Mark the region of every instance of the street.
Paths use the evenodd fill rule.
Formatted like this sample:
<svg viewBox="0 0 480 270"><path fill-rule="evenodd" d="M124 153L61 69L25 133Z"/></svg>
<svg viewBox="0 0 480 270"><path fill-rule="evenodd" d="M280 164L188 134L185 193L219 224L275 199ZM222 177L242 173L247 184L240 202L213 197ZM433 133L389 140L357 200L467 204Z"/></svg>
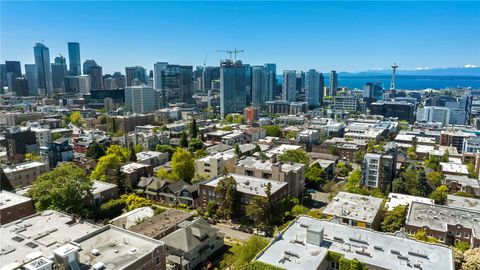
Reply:
<svg viewBox="0 0 480 270"><path fill-rule="evenodd" d="M240 231L231 229L231 225L218 223L218 224L212 226L220 230L221 233L225 234L225 237L227 237L231 239L236 239L240 241L246 241L254 234L250 234Z"/></svg>

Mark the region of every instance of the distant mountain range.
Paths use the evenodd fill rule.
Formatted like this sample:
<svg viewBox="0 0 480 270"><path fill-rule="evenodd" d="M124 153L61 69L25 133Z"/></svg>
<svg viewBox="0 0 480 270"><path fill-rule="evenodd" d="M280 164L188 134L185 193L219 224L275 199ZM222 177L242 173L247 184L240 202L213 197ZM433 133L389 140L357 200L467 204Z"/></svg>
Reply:
<svg viewBox="0 0 480 270"><path fill-rule="evenodd" d="M480 67L472 67L468 66L466 67L461 67L439 68L426 68L411 70L397 70L396 75L423 76L480 76ZM391 75L392 71L388 69L383 70L372 70L360 72L338 72L338 76L378 76Z"/></svg>

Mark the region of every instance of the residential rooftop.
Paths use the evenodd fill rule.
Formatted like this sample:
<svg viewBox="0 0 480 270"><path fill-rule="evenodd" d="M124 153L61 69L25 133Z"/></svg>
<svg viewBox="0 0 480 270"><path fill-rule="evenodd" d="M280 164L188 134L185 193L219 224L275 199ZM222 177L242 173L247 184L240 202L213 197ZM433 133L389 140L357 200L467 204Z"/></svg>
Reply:
<svg viewBox="0 0 480 270"><path fill-rule="evenodd" d="M8 167L4 168L4 172L7 174L13 173L37 167L45 166L46 164L41 162L35 161L28 161L30 162L20 163L13 166L6 166Z"/></svg>
<svg viewBox="0 0 480 270"><path fill-rule="evenodd" d="M252 168L264 171L270 171L272 170L272 166L275 165L272 161L268 160L267 161L263 161L254 157L247 157L244 159L240 160L237 162L237 166L243 166L247 168ZM298 163L277 163L277 165L281 166L282 172L296 171L302 168L305 165Z"/></svg>
<svg viewBox="0 0 480 270"><path fill-rule="evenodd" d="M455 207L464 208L477 211L480 211L480 199L466 197L453 195L448 195L447 198L447 203L445 203L449 206Z"/></svg>
<svg viewBox="0 0 480 270"><path fill-rule="evenodd" d="M377 214L381 209L383 200L379 198L344 192L339 192L327 206L324 210L323 214L337 217L346 218L369 223L373 222Z"/></svg>
<svg viewBox="0 0 480 270"><path fill-rule="evenodd" d="M10 192L2 190L0 192L0 209L3 209L11 207L31 200L30 198L23 196Z"/></svg>
<svg viewBox="0 0 480 270"><path fill-rule="evenodd" d="M275 181L259 178L248 176L241 175L237 174L229 174L225 176L218 177L207 182L204 182L203 185L212 187L216 187L220 180L224 179L230 176L234 178L237 184L237 191L242 193L254 195L258 196L267 197L265 190L267 184L270 183L271 185L271 193L273 194L282 188L288 185L288 183L284 182Z"/></svg>
<svg viewBox="0 0 480 270"><path fill-rule="evenodd" d="M0 268L12 263L22 263L28 261L35 254L42 254L48 257L53 255L52 251L57 248L64 245L66 242L74 240L97 230L98 226L85 222L76 220L69 215L54 211L48 210L4 225L0 227L0 240L1 244L0 263Z"/></svg>
<svg viewBox="0 0 480 270"><path fill-rule="evenodd" d="M422 202L426 204L434 204L434 200L432 199L421 197L403 194L397 193L389 193L388 197L388 201L386 203L388 210L393 210L396 206L403 205L407 206L411 204L413 202Z"/></svg>
<svg viewBox="0 0 480 270"><path fill-rule="evenodd" d="M296 150L301 148L301 146L295 145L283 144L279 146L274 148L267 151L266 154L271 156L272 155L281 155L285 152L289 150Z"/></svg>
<svg viewBox="0 0 480 270"><path fill-rule="evenodd" d="M406 220L406 224L413 226L420 227L428 226L428 228L441 232L448 231L448 225L462 224L463 227L472 229L473 233L471 234L477 237L480 235L480 212L473 210L449 206L425 204L418 202L412 202L409 209Z"/></svg>
<svg viewBox="0 0 480 270"><path fill-rule="evenodd" d="M401 270L405 269L442 270L455 270L451 248L446 246L421 242L408 238L404 233L388 234L341 224L332 221L318 220L311 217L301 216L295 220L278 236L274 239L272 243L257 256L255 260L289 270L322 269L321 264L325 265L329 251L343 254L346 259L356 259L369 266L373 266L380 269L392 269Z"/></svg>
<svg viewBox="0 0 480 270"><path fill-rule="evenodd" d="M81 248L79 252L79 261L82 263L88 262L89 265L95 265L101 263L104 265L104 269L108 270L121 269L135 262L145 256L151 253L160 256L164 247L164 243L130 231L112 225L107 225L74 241L79 244ZM92 251L94 249L99 252L94 255Z"/></svg>
<svg viewBox="0 0 480 270"><path fill-rule="evenodd" d="M129 230L149 237L157 239L157 236L162 235L166 232L177 226L177 224L193 217L194 216L190 213L174 209L169 209L164 212L149 218L142 222L136 225L132 226Z"/></svg>
<svg viewBox="0 0 480 270"><path fill-rule="evenodd" d="M469 174L467 166L462 164L452 163L440 162L440 165L442 172L447 173L455 174L459 174L468 175Z"/></svg>

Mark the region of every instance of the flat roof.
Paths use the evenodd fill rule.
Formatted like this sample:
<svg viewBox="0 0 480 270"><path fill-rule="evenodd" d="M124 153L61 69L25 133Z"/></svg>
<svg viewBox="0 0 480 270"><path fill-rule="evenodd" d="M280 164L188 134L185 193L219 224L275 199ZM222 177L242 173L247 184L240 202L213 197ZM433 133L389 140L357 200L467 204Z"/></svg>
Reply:
<svg viewBox="0 0 480 270"><path fill-rule="evenodd" d="M301 146L297 145L281 144L283 145L278 146L267 151L268 152L266 153L271 155L276 154L280 155L284 153L285 151L290 150L296 150L301 148Z"/></svg>
<svg viewBox="0 0 480 270"><path fill-rule="evenodd" d="M345 192L339 192L326 207L323 212L323 214L333 216L341 217L369 223L373 222L379 210L381 210L383 199L374 197L367 196Z"/></svg>
<svg viewBox="0 0 480 270"><path fill-rule="evenodd" d="M388 210L393 210L396 206L401 205L409 205L413 202L422 202L428 204L434 204L434 200L432 199L421 197L403 194L397 193L389 193L388 197L388 201L386 203Z"/></svg>
<svg viewBox="0 0 480 270"><path fill-rule="evenodd" d="M129 230L150 237L154 238L175 227L181 222L182 222L193 217L194 216L190 213L174 209L169 209L164 212L157 215L149 218L142 222L129 228Z"/></svg>
<svg viewBox="0 0 480 270"><path fill-rule="evenodd" d="M57 248L64 245L65 242L74 240L97 230L98 226L85 222L73 221L71 216L66 214L50 210L47 210L42 212L4 225L0 227L0 239L2 252L0 254L0 268L11 263L18 262L22 263L27 257L33 253L40 253L48 257L53 255L52 251Z"/></svg>
<svg viewBox="0 0 480 270"><path fill-rule="evenodd" d="M421 227L428 226L430 229L442 232L448 231L448 224L454 225L459 224L466 228L471 228L475 232L471 235L478 238L480 233L480 212L474 210L449 206L424 204L419 202L413 202L410 206L405 223L412 226Z"/></svg>
<svg viewBox="0 0 480 270"><path fill-rule="evenodd" d="M20 163L13 166L9 166L5 168L4 167L4 172L7 174L16 172L33 168L38 167L45 166L46 164L41 162L35 161L29 161L31 162Z"/></svg>
<svg viewBox="0 0 480 270"><path fill-rule="evenodd" d="M440 162L440 166L443 173L444 172L458 174L468 175L469 174L467 166L462 164L452 163Z"/></svg>
<svg viewBox="0 0 480 270"><path fill-rule="evenodd" d="M100 262L104 264L105 269L122 269L158 248L163 248L164 243L124 229L112 225L108 225L74 241L82 247L79 253L79 261L83 263L88 262L89 265L93 265ZM92 248L98 250L99 254L94 256L91 252ZM159 251L158 256L162 255Z"/></svg>
<svg viewBox="0 0 480 270"><path fill-rule="evenodd" d="M260 160L254 157L247 157L244 159L240 160L237 162L237 166L243 166L246 168L252 168L261 170L266 171L271 171L274 164L269 160L265 161ZM288 172L293 170L297 170L301 169L304 165L299 163L291 163L293 164L285 163L281 163L281 166L282 172Z"/></svg>
<svg viewBox="0 0 480 270"><path fill-rule="evenodd" d="M452 195L448 195L447 198L447 205L449 206L456 207L465 208L473 210L480 211L480 199L464 197L460 196Z"/></svg>
<svg viewBox="0 0 480 270"><path fill-rule="evenodd" d="M203 185L212 187L216 187L219 181L226 178L230 176L234 178L237 184L237 191L242 193L254 195L258 196L267 197L265 190L266 184L269 183L271 184L271 193L273 194L282 188L288 185L288 183L284 182L275 181L259 178L248 176L241 175L237 174L228 174L228 175L215 178L207 182L203 183Z"/></svg>
<svg viewBox="0 0 480 270"><path fill-rule="evenodd" d="M0 192L0 209L4 209L7 208L26 202L31 201L31 198L30 198L23 196L10 192L2 190Z"/></svg>
<svg viewBox="0 0 480 270"><path fill-rule="evenodd" d="M431 270L454 270L454 264L452 251L449 247L437 244L426 243L414 240L401 233L394 235L374 231L323 220L318 220L311 217L301 216L295 220L263 251L257 256L256 260L289 270L318 269L327 256L328 250L343 254L346 259L356 259L363 263L385 269L413 269L416 264L418 269ZM323 234L323 241L319 244L315 244L315 237L310 236Z"/></svg>
<svg viewBox="0 0 480 270"><path fill-rule="evenodd" d="M93 194L98 193L99 193L112 189L116 188L118 186L115 184L109 183L101 181L93 181L93 186L91 191Z"/></svg>

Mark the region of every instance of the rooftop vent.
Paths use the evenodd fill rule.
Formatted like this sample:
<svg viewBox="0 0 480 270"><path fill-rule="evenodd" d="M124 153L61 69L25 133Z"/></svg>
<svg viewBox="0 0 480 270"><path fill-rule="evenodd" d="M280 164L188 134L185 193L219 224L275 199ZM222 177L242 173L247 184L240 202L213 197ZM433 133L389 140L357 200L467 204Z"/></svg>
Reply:
<svg viewBox="0 0 480 270"><path fill-rule="evenodd" d="M96 249L92 249L90 252L91 254L96 256L100 255L100 250Z"/></svg>

